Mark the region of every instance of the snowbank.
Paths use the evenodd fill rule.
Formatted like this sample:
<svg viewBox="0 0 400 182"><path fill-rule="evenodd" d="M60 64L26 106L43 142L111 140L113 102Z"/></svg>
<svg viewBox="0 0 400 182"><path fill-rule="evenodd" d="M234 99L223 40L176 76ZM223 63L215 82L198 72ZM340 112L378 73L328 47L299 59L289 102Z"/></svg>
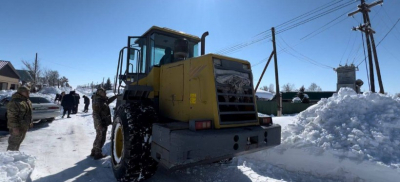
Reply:
<svg viewBox="0 0 400 182"><path fill-rule="evenodd" d="M263 157L263 162L275 165L290 172L302 173L332 180L351 181L397 181L400 177L400 152L399 148L400 140L400 100L393 97L369 92L362 94L356 94L352 89L346 88L342 88L338 93L327 99L323 99L315 105L300 113L294 122L282 130L282 144L274 149L248 156L248 158L253 158L255 163Z"/></svg>
<svg viewBox="0 0 400 182"><path fill-rule="evenodd" d="M32 156L19 152L13 152L9 151L7 152L0 152L0 182L16 182L25 181L28 179L34 168L35 158Z"/></svg>
<svg viewBox="0 0 400 182"><path fill-rule="evenodd" d="M68 87L63 87L59 88L55 87L46 87L42 89L39 92L39 93L44 94L61 94L61 92L65 92L67 94L72 90Z"/></svg>
<svg viewBox="0 0 400 182"><path fill-rule="evenodd" d="M342 158L348 158L359 161L367 160L374 162L379 162L394 167L399 168L400 160L400 150L397 148L400 143L400 100L387 96L369 92L362 95L356 94L352 89L341 89L338 94L334 94L332 98L323 99L316 105L299 114L297 122L289 126L287 130L283 132L284 144L293 146L299 148L307 146L316 146L326 150L336 151L332 154Z"/></svg>
<svg viewBox="0 0 400 182"><path fill-rule="evenodd" d="M64 91L64 92L68 94L69 93L71 89L68 87L63 87L59 88L55 87L48 87L44 88L36 93L31 93L30 96L33 97L43 97L49 100L49 101L53 101L57 93L58 94L59 94ZM0 100L6 97L10 97L17 91L15 90L1 90L0 93Z"/></svg>

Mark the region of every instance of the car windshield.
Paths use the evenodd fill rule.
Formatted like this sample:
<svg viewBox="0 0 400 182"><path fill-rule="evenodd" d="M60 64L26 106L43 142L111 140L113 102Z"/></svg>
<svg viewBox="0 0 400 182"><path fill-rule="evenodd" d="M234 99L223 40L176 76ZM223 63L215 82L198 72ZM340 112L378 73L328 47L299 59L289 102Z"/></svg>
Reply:
<svg viewBox="0 0 400 182"><path fill-rule="evenodd" d="M43 103L52 103L50 101L45 98L39 97L30 97L31 102L34 103L38 104Z"/></svg>

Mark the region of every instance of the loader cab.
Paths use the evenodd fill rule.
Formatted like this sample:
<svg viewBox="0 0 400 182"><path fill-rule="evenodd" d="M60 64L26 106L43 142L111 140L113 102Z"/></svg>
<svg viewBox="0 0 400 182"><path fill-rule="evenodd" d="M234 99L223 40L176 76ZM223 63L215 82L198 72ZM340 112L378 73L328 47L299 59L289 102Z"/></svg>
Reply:
<svg viewBox="0 0 400 182"><path fill-rule="evenodd" d="M134 84L140 80L147 77L154 67L158 67L180 61L184 61L190 58L199 56L199 50L198 45L201 40L199 37L170 29L153 26L141 36L129 36L128 39L127 46L120 50L119 61L117 71L118 85L124 84L125 86ZM135 85L142 85L138 83Z"/></svg>
<svg viewBox="0 0 400 182"><path fill-rule="evenodd" d="M162 28L154 26L145 33L141 37L132 36L128 38L128 47L129 47L127 55L127 63L128 63L127 67L129 73L135 73L144 74L149 73L154 66L158 67L167 64L171 63L185 60L193 57L197 57L199 53L198 48L198 44L200 41L199 37L166 28Z"/></svg>

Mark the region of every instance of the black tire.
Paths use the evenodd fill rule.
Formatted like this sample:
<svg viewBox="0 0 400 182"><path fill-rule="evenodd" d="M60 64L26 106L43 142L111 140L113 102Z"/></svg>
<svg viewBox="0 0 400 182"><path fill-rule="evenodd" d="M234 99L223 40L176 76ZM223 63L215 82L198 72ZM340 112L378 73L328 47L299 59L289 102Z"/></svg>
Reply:
<svg viewBox="0 0 400 182"><path fill-rule="evenodd" d="M111 147L111 161L114 174L117 180L122 182L133 181L133 182L140 181L147 179L154 175L154 174L157 169L157 163L151 156L151 144L152 124L158 122L158 118L157 114L150 103L141 102L143 103L133 103L120 106L117 110L117 113L112 126ZM123 142L122 146L120 142Z"/></svg>
<svg viewBox="0 0 400 182"><path fill-rule="evenodd" d="M52 122L56 119L54 118L51 118L47 119L47 122Z"/></svg>

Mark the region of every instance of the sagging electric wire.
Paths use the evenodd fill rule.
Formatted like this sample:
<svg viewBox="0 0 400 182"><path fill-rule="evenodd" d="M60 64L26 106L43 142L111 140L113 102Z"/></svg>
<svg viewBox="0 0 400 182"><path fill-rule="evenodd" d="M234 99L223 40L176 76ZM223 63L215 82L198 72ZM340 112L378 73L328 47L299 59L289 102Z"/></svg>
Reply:
<svg viewBox="0 0 400 182"><path fill-rule="evenodd" d="M349 1L351 2L344 3L330 9L328 9L328 10L313 16L309 18L295 24L282 29L277 31L276 35L277 34L284 32L299 26L324 16L341 9L350 5L356 2L357 1ZM234 52L238 50L251 45L255 43L257 43L266 39L270 38L272 36L269 34L260 38L243 43L237 44L233 46L226 48L222 49L221 51L217 51L217 53L222 54L228 54L232 52ZM261 33L256 35L256 37L261 34L269 31L270 30L266 30ZM334 3L337 4L338 2Z"/></svg>

